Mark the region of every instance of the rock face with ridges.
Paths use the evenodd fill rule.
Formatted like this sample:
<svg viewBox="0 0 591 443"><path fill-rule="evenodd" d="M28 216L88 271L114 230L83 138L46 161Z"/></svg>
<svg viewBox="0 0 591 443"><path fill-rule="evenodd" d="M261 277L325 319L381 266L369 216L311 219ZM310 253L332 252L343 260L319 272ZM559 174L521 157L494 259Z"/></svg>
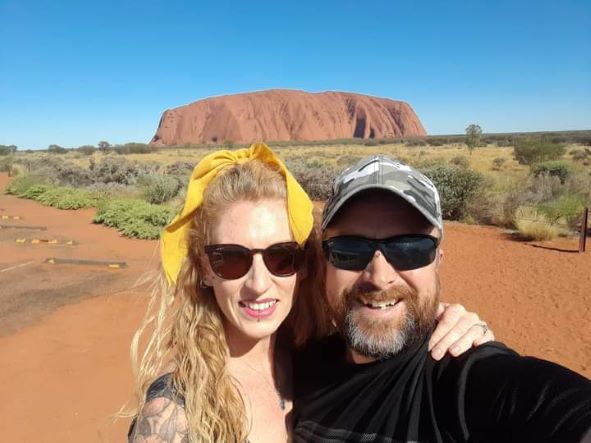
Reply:
<svg viewBox="0 0 591 443"><path fill-rule="evenodd" d="M162 146L189 143L219 143L230 141L237 143L249 143L259 141L278 141L295 140L302 141L339 139L356 137L365 139L394 137L427 136L426 132L411 106L404 102L350 93L333 92L313 93L290 90L270 90L266 91L208 98L164 112L151 144Z"/></svg>

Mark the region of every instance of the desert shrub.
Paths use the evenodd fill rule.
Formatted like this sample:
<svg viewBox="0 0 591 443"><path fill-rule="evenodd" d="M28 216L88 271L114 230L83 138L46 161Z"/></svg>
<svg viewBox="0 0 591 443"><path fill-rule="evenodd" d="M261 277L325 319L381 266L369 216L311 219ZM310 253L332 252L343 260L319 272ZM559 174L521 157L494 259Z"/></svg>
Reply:
<svg viewBox="0 0 591 443"><path fill-rule="evenodd" d="M424 138L420 138L416 137L418 138L410 138L405 141L405 146L410 147L418 147L427 146L427 142Z"/></svg>
<svg viewBox="0 0 591 443"><path fill-rule="evenodd" d="M453 167L446 165L438 165L432 167L423 169L422 172L432 180L440 192L442 212L444 218L452 220L457 220L462 218L466 213L466 208L469 201L479 192L483 179L482 175L472 170Z"/></svg>
<svg viewBox="0 0 591 443"><path fill-rule="evenodd" d="M175 213L172 209L162 206L150 204L142 200L132 199L118 199L106 201L99 205L96 215L93 221L96 223L101 223L107 226L117 228L124 236L143 239L159 239L160 233Z"/></svg>
<svg viewBox="0 0 591 443"><path fill-rule="evenodd" d="M331 168L309 168L300 166L288 167L293 175L312 199L317 200L325 200L329 198L332 193L332 183L338 172Z"/></svg>
<svg viewBox="0 0 591 443"><path fill-rule="evenodd" d="M50 186L41 184L35 184L30 187L23 192L19 197L30 199L37 199L40 195L45 193L46 192L50 189Z"/></svg>
<svg viewBox="0 0 591 443"><path fill-rule="evenodd" d="M375 139L368 139L363 142L364 146L372 147L374 146L378 146L378 141Z"/></svg>
<svg viewBox="0 0 591 443"><path fill-rule="evenodd" d="M543 221L518 219L516 222L516 226L520 237L525 240L532 241L544 241L551 240L557 237L560 233L559 229L555 226L553 226Z"/></svg>
<svg viewBox="0 0 591 443"><path fill-rule="evenodd" d="M138 178L138 184L142 191L142 196L148 203L159 204L166 202L176 196L181 186L180 181L171 176L157 174L155 175L143 175Z"/></svg>
<svg viewBox="0 0 591 443"><path fill-rule="evenodd" d="M68 210L86 208L95 206L98 204L98 200L97 196L87 190L65 187L54 187L56 188L51 188L37 197L36 200L44 205L54 207L60 209L66 209Z"/></svg>
<svg viewBox="0 0 591 443"><path fill-rule="evenodd" d="M437 166L449 166L445 158L440 156L437 156L429 158L424 158L421 154L418 160L413 162L415 167L419 169L426 169L431 168Z"/></svg>
<svg viewBox="0 0 591 443"><path fill-rule="evenodd" d="M584 149L576 149L572 150L569 154L572 156L572 160L575 161L582 161L586 160L590 155L591 157L591 149L586 148Z"/></svg>
<svg viewBox="0 0 591 443"><path fill-rule="evenodd" d="M571 165L567 161L561 160L551 160L541 163L537 163L531 167L531 171L535 178L541 175L548 175L552 177L558 177L562 185L571 173L572 169Z"/></svg>
<svg viewBox="0 0 591 443"><path fill-rule="evenodd" d="M351 166L355 164L363 158L362 156L350 155L346 154L348 155L342 155L337 158L336 163L338 167L344 169Z"/></svg>
<svg viewBox="0 0 591 443"><path fill-rule="evenodd" d="M115 152L119 154L145 154L150 153L155 151L156 149L149 145L141 143L126 143L128 144L121 145L114 148Z"/></svg>
<svg viewBox="0 0 591 443"><path fill-rule="evenodd" d="M0 172L8 172L10 177L12 174L12 169L15 162L15 160L13 156L6 156L0 158Z"/></svg>
<svg viewBox="0 0 591 443"><path fill-rule="evenodd" d="M28 174L27 175L23 175L11 180L5 189L5 193L14 195L20 197L24 195L28 190L34 186L40 185L44 183L43 179L37 176Z"/></svg>
<svg viewBox="0 0 591 443"><path fill-rule="evenodd" d="M102 198L111 198L113 197L120 198L137 194L139 192L135 186L130 186L123 184L112 182L108 183L94 183L85 188L89 191Z"/></svg>
<svg viewBox="0 0 591 443"><path fill-rule="evenodd" d="M524 138L516 141L514 148L514 158L521 164L525 164L529 165L546 161L559 159L564 155L566 148L563 144L553 142L547 138L533 139Z"/></svg>
<svg viewBox="0 0 591 443"><path fill-rule="evenodd" d="M458 167L466 169L470 167L470 163L468 159L464 156L460 155L452 157L449 161L449 163Z"/></svg>
<svg viewBox="0 0 591 443"><path fill-rule="evenodd" d="M88 169L69 163L65 163L57 166L55 172L55 176L60 184L78 187L79 186L89 186L93 181L91 173Z"/></svg>
<svg viewBox="0 0 591 443"><path fill-rule="evenodd" d="M584 202L586 206L591 206L591 174L583 172L584 171L579 172L575 171L569 175L563 187L566 194L579 196Z"/></svg>
<svg viewBox="0 0 591 443"><path fill-rule="evenodd" d="M177 161L171 164L166 165L164 172L168 175L183 176L190 176L194 168L195 164L187 162L181 161Z"/></svg>
<svg viewBox="0 0 591 443"><path fill-rule="evenodd" d="M572 229L576 228L581 220L583 211L585 204L584 199L576 195L563 195L555 200L538 205L539 211L544 214L551 224L554 224L561 219L565 221L568 227Z"/></svg>
<svg viewBox="0 0 591 443"><path fill-rule="evenodd" d="M493 163L492 169L496 171L500 171L504 165L506 161L506 159L501 157L498 157L494 159L492 163Z"/></svg>
<svg viewBox="0 0 591 443"><path fill-rule="evenodd" d="M58 145L52 144L53 145L49 145L47 151L51 154L65 154L69 151L67 149Z"/></svg>
<svg viewBox="0 0 591 443"><path fill-rule="evenodd" d="M0 156L6 156L10 155L15 154L18 149L19 148L15 145L0 145Z"/></svg>
<svg viewBox="0 0 591 443"><path fill-rule="evenodd" d="M101 183L118 183L126 185L135 184L138 176L147 174L153 172L154 168L152 166L135 162L131 162L124 158L108 157L104 157L101 162L97 164L91 163L91 171L94 182Z"/></svg>
<svg viewBox="0 0 591 443"><path fill-rule="evenodd" d="M77 148L76 151L85 155L92 155L97 149L97 148L91 145L84 145Z"/></svg>

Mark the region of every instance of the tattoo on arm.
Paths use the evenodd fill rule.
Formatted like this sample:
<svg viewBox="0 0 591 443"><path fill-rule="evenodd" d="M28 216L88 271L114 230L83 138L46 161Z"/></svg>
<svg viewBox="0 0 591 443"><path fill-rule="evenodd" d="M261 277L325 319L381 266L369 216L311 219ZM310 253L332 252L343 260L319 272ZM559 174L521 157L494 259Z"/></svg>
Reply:
<svg viewBox="0 0 591 443"><path fill-rule="evenodd" d="M157 397L147 402L138 416L130 439L130 443L188 443L188 427L184 408L173 400L165 397Z"/></svg>

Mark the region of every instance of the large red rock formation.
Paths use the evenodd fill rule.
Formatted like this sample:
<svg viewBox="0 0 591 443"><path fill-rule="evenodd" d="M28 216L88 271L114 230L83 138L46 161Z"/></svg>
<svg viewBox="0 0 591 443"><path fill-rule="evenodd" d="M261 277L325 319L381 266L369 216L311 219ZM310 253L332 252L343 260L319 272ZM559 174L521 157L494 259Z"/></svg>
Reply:
<svg viewBox="0 0 591 443"><path fill-rule="evenodd" d="M163 112L157 132L150 143L154 145L175 145L187 143L220 143L226 141L249 143L257 141L314 140L327 140L358 137L363 139L409 136L425 136L426 132L411 106L404 102L350 93L333 92L313 93L290 90L269 90L265 91L209 98Z"/></svg>

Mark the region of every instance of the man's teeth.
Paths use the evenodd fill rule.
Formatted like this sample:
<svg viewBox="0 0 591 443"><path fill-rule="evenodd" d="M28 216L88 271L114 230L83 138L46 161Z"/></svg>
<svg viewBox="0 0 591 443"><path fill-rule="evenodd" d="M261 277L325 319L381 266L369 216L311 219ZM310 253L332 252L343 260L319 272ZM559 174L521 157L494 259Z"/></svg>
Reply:
<svg viewBox="0 0 591 443"><path fill-rule="evenodd" d="M265 310L277 303L277 300L267 302L263 303L251 302L242 301L241 304L246 307L252 310L260 311Z"/></svg>
<svg viewBox="0 0 591 443"><path fill-rule="evenodd" d="M372 309L385 309L385 308L394 306L397 302L399 300L395 300L391 301L373 302L368 302L364 305Z"/></svg>

